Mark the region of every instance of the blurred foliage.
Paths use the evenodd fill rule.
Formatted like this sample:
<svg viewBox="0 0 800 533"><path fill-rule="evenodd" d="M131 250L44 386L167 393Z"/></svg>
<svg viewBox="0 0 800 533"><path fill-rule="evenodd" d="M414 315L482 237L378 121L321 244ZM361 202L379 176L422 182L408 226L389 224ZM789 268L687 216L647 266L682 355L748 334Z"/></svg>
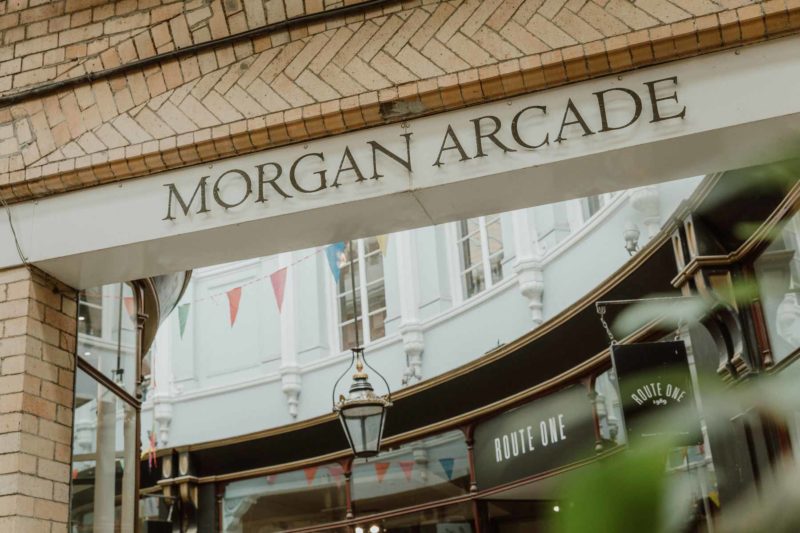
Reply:
<svg viewBox="0 0 800 533"><path fill-rule="evenodd" d="M703 502L693 497L700 495L699 479L705 476L709 498L705 504L717 508L718 497L714 485L714 472L702 461L687 469L688 457L683 468L669 468L670 454L687 457L688 448L676 446L674 438L662 436L633 441L624 449L581 469L580 474L565 478L558 493L558 500L563 511L549 530L554 533L577 533L581 532L614 533L636 532L683 533L707 531L702 510ZM733 502L724 502L713 526L714 533L750 533L754 532L785 533L800 531L800 468L792 457L778 457L773 467L773 473L762 472L759 488L750 490ZM779 375L742 383L734 387L705 385L702 397L702 417L730 421L745 412L756 413L763 417L787 421L800 413L800 388L792 377ZM674 408L650 419L653 426L668 426L670 418L692 416L685 408Z"/></svg>

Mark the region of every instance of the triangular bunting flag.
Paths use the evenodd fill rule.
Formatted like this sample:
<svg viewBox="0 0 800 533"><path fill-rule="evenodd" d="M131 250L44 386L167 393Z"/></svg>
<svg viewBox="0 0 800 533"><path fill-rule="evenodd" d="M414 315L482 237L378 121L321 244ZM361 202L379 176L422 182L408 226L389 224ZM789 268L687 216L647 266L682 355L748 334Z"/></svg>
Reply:
<svg viewBox="0 0 800 533"><path fill-rule="evenodd" d="M281 312L282 308L287 272L287 268L284 267L270 274L270 279L279 312Z"/></svg>
<svg viewBox="0 0 800 533"><path fill-rule="evenodd" d="M189 311L191 305L190 303L186 303L178 306L179 330L181 339L183 338L187 323Z"/></svg>
<svg viewBox="0 0 800 533"><path fill-rule="evenodd" d="M378 482L382 482L390 466L390 462L375 462L374 465Z"/></svg>
<svg viewBox="0 0 800 533"><path fill-rule="evenodd" d="M328 471L330 476L334 479L335 484L339 487L341 486L343 479L344 470L342 466L337 464L327 466Z"/></svg>
<svg viewBox="0 0 800 533"><path fill-rule="evenodd" d="M454 471L454 458L440 458L439 461L444 471L447 476L448 480L452 480L452 478Z"/></svg>
<svg viewBox="0 0 800 533"><path fill-rule="evenodd" d="M242 291L242 287L237 287L230 290L226 293L229 301L230 321L231 326L233 326L236 320L238 313L239 306L241 298Z"/></svg>
<svg viewBox="0 0 800 533"><path fill-rule="evenodd" d="M314 467L308 467L304 469L304 473L307 480L307 484L310 486L313 482L318 468L317 466L312 466Z"/></svg>
<svg viewBox="0 0 800 533"><path fill-rule="evenodd" d="M326 246L325 251L330 269L335 280L338 284L340 275L340 260L341 256L344 252L346 246L344 242L339 242Z"/></svg>
<svg viewBox="0 0 800 533"><path fill-rule="evenodd" d="M399 461L398 463L402 470L406 480L411 481L413 469L416 461Z"/></svg>
<svg viewBox="0 0 800 533"><path fill-rule="evenodd" d="M123 297L123 302L129 317L134 318L136 310L135 307L135 302L134 297L128 296Z"/></svg>
<svg viewBox="0 0 800 533"><path fill-rule="evenodd" d="M379 235L375 237L378 243L382 256L386 257L388 250L388 235L384 234L385 235Z"/></svg>

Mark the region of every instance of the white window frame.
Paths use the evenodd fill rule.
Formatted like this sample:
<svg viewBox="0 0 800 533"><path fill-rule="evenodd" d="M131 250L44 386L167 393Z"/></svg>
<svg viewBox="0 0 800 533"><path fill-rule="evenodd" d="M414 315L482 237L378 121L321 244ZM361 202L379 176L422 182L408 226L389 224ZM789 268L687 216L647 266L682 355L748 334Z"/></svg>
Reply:
<svg viewBox="0 0 800 533"><path fill-rule="evenodd" d="M462 221L457 221L451 225L454 242L454 261L456 276L455 288L459 297L459 301L465 301L487 291L504 280L503 261L501 261L501 278L495 283L492 277L491 260L489 249L487 226L495 221L499 222L501 230L501 240L502 248L500 254L506 254L506 244L502 238L503 219L502 214L474 217L464 220L476 220L478 224L478 231L481 248L481 263L480 267L474 265L468 268L464 266L462 260L463 256L462 249L463 243L469 239L469 235L462 236L459 226ZM484 289L468 296L465 282L465 273L477 268L482 268L484 277Z"/></svg>
<svg viewBox="0 0 800 533"><path fill-rule="evenodd" d="M384 296L384 307L377 309L370 309L369 303L366 273L366 261L367 255L365 244L366 238L352 241L355 248L356 261L359 266L358 276L357 280L360 304L361 331L359 340L363 346L386 337L385 317L384 321L384 336L372 339L369 317L382 310L388 315L388 306L386 300L386 266L380 248L368 255L380 255L382 266L383 276L378 280L371 282L371 286L380 282ZM339 293L339 284L334 281L333 286L336 320L335 324L337 344L338 349L342 352L349 350L343 343L342 329L352 321L342 321L340 300L344 293ZM341 275L349 276L350 274L341 273ZM344 251L349 251L347 245ZM359 319L354 316L353 321Z"/></svg>
<svg viewBox="0 0 800 533"><path fill-rule="evenodd" d="M104 341L108 342L110 335L108 326L110 318L109 306L104 304L108 298L108 285L100 286L100 304L91 303L91 302L78 299L78 312L79 320L80 322L81 311L81 307L86 307L94 309L99 309L101 319L99 336L83 333L81 334L91 339L95 339L99 341ZM93 290L99 287L93 287L86 290Z"/></svg>

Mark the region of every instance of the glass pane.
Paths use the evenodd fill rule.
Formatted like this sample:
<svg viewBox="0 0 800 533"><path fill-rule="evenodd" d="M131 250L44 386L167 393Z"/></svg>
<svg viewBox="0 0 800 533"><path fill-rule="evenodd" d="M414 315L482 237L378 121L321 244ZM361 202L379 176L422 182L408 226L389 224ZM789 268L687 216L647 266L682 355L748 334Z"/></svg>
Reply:
<svg viewBox="0 0 800 533"><path fill-rule="evenodd" d="M474 234L479 232L479 219L474 219L462 220L458 222L459 237L463 239L469 235Z"/></svg>
<svg viewBox="0 0 800 533"><path fill-rule="evenodd" d="M382 427L383 413L384 412L380 411L376 414L368 415L365 413L361 416L356 412L344 419L351 442L351 444L356 452L370 451L374 452L378 449L380 436Z"/></svg>
<svg viewBox="0 0 800 533"><path fill-rule="evenodd" d="M374 341L385 336L385 327L386 309L382 310L369 315L370 333L370 339Z"/></svg>
<svg viewBox="0 0 800 533"><path fill-rule="evenodd" d="M371 237L363 240L364 246L365 254L369 254L373 252L380 252L380 247L377 237Z"/></svg>
<svg viewBox="0 0 800 533"><path fill-rule="evenodd" d="M75 533L114 532L132 532L134 523L134 506L136 502L136 470L139 466L136 439L136 410L78 368L76 379L73 443L72 484L70 507L70 531Z"/></svg>
<svg viewBox="0 0 800 533"><path fill-rule="evenodd" d="M800 348L800 212L790 219L782 229L779 236L761 255L755 262L755 270L773 359L777 363Z"/></svg>
<svg viewBox="0 0 800 533"><path fill-rule="evenodd" d="M381 279L384 277L383 264L383 259L381 253L377 252L366 257L366 276L368 284Z"/></svg>
<svg viewBox="0 0 800 533"><path fill-rule="evenodd" d="M87 304L90 306L102 306L103 300L103 295L101 286L96 288L85 290L80 291L79 298L81 304Z"/></svg>
<svg viewBox="0 0 800 533"><path fill-rule="evenodd" d="M492 279L492 283L495 284L503 279L503 273L502 262L504 255L502 251L494 256L490 257L490 264Z"/></svg>
<svg viewBox="0 0 800 533"><path fill-rule="evenodd" d="M372 520L366 519L357 527L362 529L364 533L372 531L378 531L382 533L472 533L474 524L472 505L467 502L445 507L441 507L393 517L382 520ZM536 530L510 529L497 529L502 532L534 531Z"/></svg>
<svg viewBox="0 0 800 533"><path fill-rule="evenodd" d="M341 266L338 287L339 294L347 294L352 291L351 274L350 269L351 263L348 263ZM360 284L360 263L357 259L354 263L355 286L357 290Z"/></svg>
<svg viewBox="0 0 800 533"><path fill-rule="evenodd" d="M384 451L376 457L368 460L360 459L355 460L352 474L354 509L357 516L396 509L421 503L427 503L467 493L469 485L469 464L466 445L463 434L459 431L453 431L403 445L397 448Z"/></svg>
<svg viewBox="0 0 800 533"><path fill-rule="evenodd" d="M386 307L386 301L383 280L367 285L368 303L367 311L376 311Z"/></svg>
<svg viewBox="0 0 800 533"><path fill-rule="evenodd" d="M232 482L226 485L222 505L222 531L226 533L265 533L318 525L344 519L346 507L344 470L341 465L334 463L299 470Z"/></svg>
<svg viewBox="0 0 800 533"><path fill-rule="evenodd" d="M84 320L79 319L79 328L77 354L106 376L134 395L137 378L136 354L137 350L136 315L136 303L132 287L128 284L114 284L87 290L85 294L103 294L101 309L87 303L79 306ZM95 325L100 325L103 314L107 318L102 331L94 329Z"/></svg>
<svg viewBox="0 0 800 533"><path fill-rule="evenodd" d="M499 217L492 222L487 224L486 229L487 232L489 255L494 255L503 250L502 231L501 223Z"/></svg>
<svg viewBox="0 0 800 533"><path fill-rule="evenodd" d="M584 217L584 220L587 220L599 211L601 205L600 196L591 196L583 199L581 203Z"/></svg>
<svg viewBox="0 0 800 533"><path fill-rule="evenodd" d="M355 328L355 324L351 322L341 327L342 351L356 347ZM359 319L357 323L359 336L359 344L363 344L363 338L362 321Z"/></svg>
<svg viewBox="0 0 800 533"><path fill-rule="evenodd" d="M81 334L97 337L102 337L102 308L90 306L82 303L79 307L78 326L78 332Z"/></svg>
<svg viewBox="0 0 800 533"><path fill-rule="evenodd" d="M483 269L481 265L465 273L463 278L465 295L468 298L482 291L485 287L483 272Z"/></svg>
<svg viewBox="0 0 800 533"><path fill-rule="evenodd" d="M482 251L479 234L478 234L460 243L461 248L462 270L466 270L473 266L482 264Z"/></svg>
<svg viewBox="0 0 800 533"><path fill-rule="evenodd" d="M353 302L353 298L352 293L345 293L339 297L339 309L340 321L344 323L345 322L352 321L354 317ZM359 293L357 291L355 302L358 313L360 318L361 312L361 298Z"/></svg>

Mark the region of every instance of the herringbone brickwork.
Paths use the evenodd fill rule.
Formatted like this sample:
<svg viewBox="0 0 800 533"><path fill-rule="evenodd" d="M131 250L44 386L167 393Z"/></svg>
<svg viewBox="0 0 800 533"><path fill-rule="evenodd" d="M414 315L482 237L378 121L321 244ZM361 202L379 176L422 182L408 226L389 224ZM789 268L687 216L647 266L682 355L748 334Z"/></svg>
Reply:
<svg viewBox="0 0 800 533"><path fill-rule="evenodd" d="M0 88L5 96L19 96L0 110L0 194L14 201L176 167L525 92L780 35L800 30L800 0L424 0L364 3L363 10L336 17L341 2L289 0L194 0L190 2L68 0L56 2L19 0L0 3L3 46L0 50ZM234 38L237 34L293 18L300 22L273 31ZM227 38L226 42L151 62L166 53ZM83 81L53 90L47 84L78 77ZM328 9L332 17L309 20L299 18ZM139 68L136 61L152 60Z"/></svg>

